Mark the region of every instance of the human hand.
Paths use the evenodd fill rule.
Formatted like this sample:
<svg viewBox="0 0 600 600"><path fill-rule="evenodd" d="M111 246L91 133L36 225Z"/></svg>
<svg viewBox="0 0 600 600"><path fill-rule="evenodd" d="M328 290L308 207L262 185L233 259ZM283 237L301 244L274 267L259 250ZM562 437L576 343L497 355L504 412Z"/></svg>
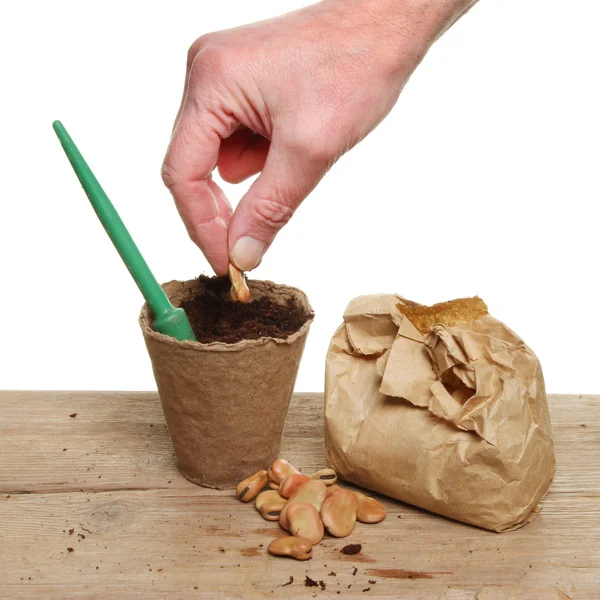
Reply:
<svg viewBox="0 0 600 600"><path fill-rule="evenodd" d="M226 275L229 261L245 272L255 268L281 228L338 158L364 138L391 110L406 82L435 39L477 0L325 0L319 4L270 20L201 37L189 48L184 96L162 170L163 179L172 194L191 239L200 247L217 275ZM236 183L261 172L234 211L211 175L216 166L224 181Z"/></svg>

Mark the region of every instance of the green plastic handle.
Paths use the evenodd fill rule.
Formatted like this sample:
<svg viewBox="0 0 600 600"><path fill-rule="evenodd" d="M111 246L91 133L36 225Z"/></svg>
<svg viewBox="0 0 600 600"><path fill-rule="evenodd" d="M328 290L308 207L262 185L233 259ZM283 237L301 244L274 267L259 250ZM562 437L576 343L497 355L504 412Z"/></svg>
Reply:
<svg viewBox="0 0 600 600"><path fill-rule="evenodd" d="M197 341L186 314L181 308L174 308L153 275L117 212L75 144L60 121L54 121L53 128L79 180L97 215L137 285L154 313L154 327L159 332L173 337L181 341L186 340Z"/></svg>

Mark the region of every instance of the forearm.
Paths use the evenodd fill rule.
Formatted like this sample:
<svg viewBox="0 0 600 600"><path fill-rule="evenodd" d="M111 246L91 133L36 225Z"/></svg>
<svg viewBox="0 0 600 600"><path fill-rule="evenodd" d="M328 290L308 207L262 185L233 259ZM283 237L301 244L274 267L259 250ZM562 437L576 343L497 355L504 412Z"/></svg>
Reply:
<svg viewBox="0 0 600 600"><path fill-rule="evenodd" d="M400 59L401 63L406 63L407 55L414 55L418 63L432 44L470 9L479 0L324 0L322 4L329 7L335 6L340 23L352 24L359 38L366 32L375 37L387 48L387 54L392 54L394 60Z"/></svg>
<svg viewBox="0 0 600 600"><path fill-rule="evenodd" d="M446 24L455 22L479 0L330 0L341 6L356 8L362 10L365 14L382 21L402 27L407 21L416 22L433 27L442 27Z"/></svg>

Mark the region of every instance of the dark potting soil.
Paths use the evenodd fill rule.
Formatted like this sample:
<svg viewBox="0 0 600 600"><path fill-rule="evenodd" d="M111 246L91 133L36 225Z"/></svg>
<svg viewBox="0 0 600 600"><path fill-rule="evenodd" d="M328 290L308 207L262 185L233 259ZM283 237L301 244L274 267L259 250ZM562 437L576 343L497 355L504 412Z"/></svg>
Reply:
<svg viewBox="0 0 600 600"><path fill-rule="evenodd" d="M215 278L202 277L207 292L181 304L188 317L197 340L202 343L218 342L233 343L265 337L286 338L300 329L309 316L304 308L291 299L283 306L267 298L256 299L246 304L231 301L229 297L230 283L228 278Z"/></svg>

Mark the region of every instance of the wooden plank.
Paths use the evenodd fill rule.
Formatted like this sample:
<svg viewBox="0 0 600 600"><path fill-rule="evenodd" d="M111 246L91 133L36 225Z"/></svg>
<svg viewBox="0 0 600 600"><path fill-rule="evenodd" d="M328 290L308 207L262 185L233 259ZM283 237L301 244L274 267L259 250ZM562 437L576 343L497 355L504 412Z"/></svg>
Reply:
<svg viewBox="0 0 600 600"><path fill-rule="evenodd" d="M325 539L306 564L266 555L267 542L280 533L277 524L264 521L252 506L242 505L227 491L208 490L191 484L178 474L155 393L5 393L0 394L0 491L0 598L187 598L381 598L465 600L599 598L600 581L600 396L558 396L550 398L559 467L555 484L546 499L540 516L523 529L500 535L453 522L386 499L389 517L381 525L359 525L348 540ZM282 453L307 473L323 466L322 395L312 394L296 396L290 409ZM363 544L362 553L347 557L338 550L350 541ZM304 586L305 575L326 585L326 589ZM292 575L295 582L283 587Z"/></svg>
<svg viewBox="0 0 600 600"><path fill-rule="evenodd" d="M157 393L147 392L0 392L1 417L0 422L0 493L19 492L96 491L118 489L171 489L178 486L189 487L188 482L179 474ZM303 394L294 399L293 419L288 422L283 450L297 456L298 468L323 462L322 395Z"/></svg>

